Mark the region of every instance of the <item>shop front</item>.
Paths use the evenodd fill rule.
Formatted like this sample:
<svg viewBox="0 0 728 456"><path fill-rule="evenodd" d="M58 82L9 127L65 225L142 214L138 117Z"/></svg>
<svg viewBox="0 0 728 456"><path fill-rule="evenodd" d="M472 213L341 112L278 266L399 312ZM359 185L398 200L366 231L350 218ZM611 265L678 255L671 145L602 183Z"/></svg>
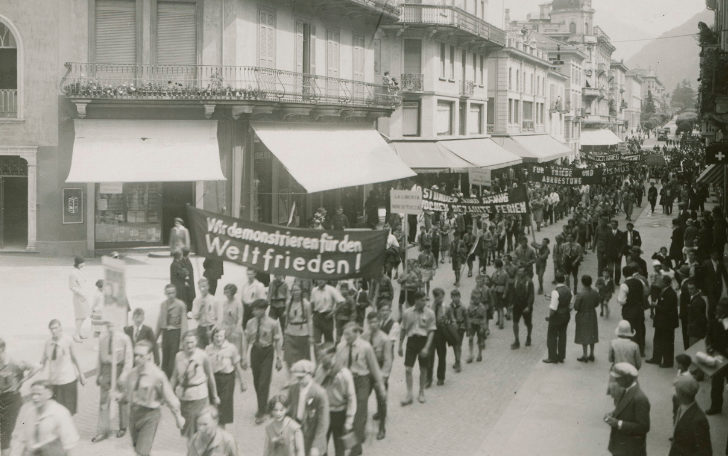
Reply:
<svg viewBox="0 0 728 456"><path fill-rule="evenodd" d="M76 119L75 124L75 139L70 171L66 183L87 183L88 201L94 204L88 211L89 217L88 230L89 244L92 249L106 249L166 245L169 240L169 233L176 217L185 218L187 205L201 206L204 182L224 180L221 170L217 140L217 121L118 120L94 119Z"/></svg>

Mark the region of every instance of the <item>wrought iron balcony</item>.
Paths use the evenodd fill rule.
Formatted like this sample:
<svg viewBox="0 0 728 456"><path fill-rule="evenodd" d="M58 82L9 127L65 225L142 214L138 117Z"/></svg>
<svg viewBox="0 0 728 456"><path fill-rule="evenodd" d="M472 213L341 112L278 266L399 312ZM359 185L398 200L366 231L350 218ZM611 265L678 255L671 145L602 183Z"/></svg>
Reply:
<svg viewBox="0 0 728 456"><path fill-rule="evenodd" d="M84 63L66 63L67 73L61 84L62 92L70 99L187 102L235 104L264 103L329 105L368 108L393 109L400 103L399 88L394 84L377 84L260 67L199 65L139 65Z"/></svg>
<svg viewBox="0 0 728 456"><path fill-rule="evenodd" d="M457 7L450 5L405 4L401 6L400 22L412 25L441 26L453 28L474 36L488 41L502 47L506 45L506 33L502 30L479 18Z"/></svg>
<svg viewBox="0 0 728 456"><path fill-rule="evenodd" d="M461 82L460 91L460 96L463 97L472 97L474 93L475 86L475 82L470 80L465 80Z"/></svg>
<svg viewBox="0 0 728 456"><path fill-rule="evenodd" d="M13 118L17 117L18 97L17 89L0 89L0 118Z"/></svg>
<svg viewBox="0 0 728 456"><path fill-rule="evenodd" d="M424 89L424 75L417 73L402 73L401 76L401 88L402 92L422 92Z"/></svg>

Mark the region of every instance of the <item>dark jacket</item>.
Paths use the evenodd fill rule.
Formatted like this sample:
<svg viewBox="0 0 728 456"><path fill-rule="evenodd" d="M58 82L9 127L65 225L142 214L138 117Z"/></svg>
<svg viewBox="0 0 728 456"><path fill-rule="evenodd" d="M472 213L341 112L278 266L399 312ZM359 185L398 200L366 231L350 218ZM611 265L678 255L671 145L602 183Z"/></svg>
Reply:
<svg viewBox="0 0 728 456"><path fill-rule="evenodd" d="M327 392L320 386L314 382L310 386L304 403L306 409L303 413L303 417L300 423L304 441L305 452L308 456L312 447L319 449L319 454L324 455L327 451L327 434L329 427L329 408ZM289 387L289 401L288 416L296 420L298 415L298 405L300 393L300 385L297 382Z"/></svg>
<svg viewBox="0 0 728 456"><path fill-rule="evenodd" d="M155 364L159 364L159 355L157 347L157 339L152 328L146 325L142 325L140 329L138 337L134 340L134 326L130 325L123 328L125 333L134 344L141 340L147 340L151 345Z"/></svg>
<svg viewBox="0 0 728 456"><path fill-rule="evenodd" d="M679 325L678 310L678 300L676 292L670 287L666 287L662 291L655 308L654 320L654 328L676 329Z"/></svg>
<svg viewBox="0 0 728 456"><path fill-rule="evenodd" d="M648 399L637 384L624 393L612 413L613 418L623 421L621 430L616 426L611 428L608 450L615 456L646 456L646 435L650 429L650 404Z"/></svg>
<svg viewBox="0 0 728 456"><path fill-rule="evenodd" d="M679 419L675 427L672 444L670 449L669 456L712 456L712 449L709 424L706 416L697 404L698 403L694 403Z"/></svg>
<svg viewBox="0 0 728 456"><path fill-rule="evenodd" d="M688 310L688 336L700 339L704 338L707 332L707 328L706 305L705 301L699 293L690 298Z"/></svg>

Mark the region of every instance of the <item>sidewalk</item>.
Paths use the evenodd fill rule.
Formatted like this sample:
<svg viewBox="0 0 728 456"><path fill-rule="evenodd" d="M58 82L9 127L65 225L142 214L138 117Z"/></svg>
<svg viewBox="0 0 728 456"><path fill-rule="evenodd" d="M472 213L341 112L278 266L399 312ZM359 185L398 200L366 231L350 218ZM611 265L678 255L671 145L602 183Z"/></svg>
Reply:
<svg viewBox="0 0 728 456"><path fill-rule="evenodd" d="M575 360L581 353L581 346L573 344L575 327L573 315L568 329L566 362L562 365L550 365L539 362L518 390L509 406L488 434L477 454L486 456L569 455L609 455L607 449L610 429L603 421L603 416L614 408L612 400L606 393L610 364L608 360L609 341L614 337L614 329L621 315L615 294L610 304L611 313L609 319L599 317L599 342L595 348L596 362L584 364ZM651 401L651 429L647 436L647 454L668 454L673 427L672 420L672 384L676 371L644 363L645 357L639 375L640 386ZM659 213L649 217L649 208L643 208L643 212L634 224L643 239L643 258L647 259L663 245L669 247L672 218ZM724 454L728 425L728 416L709 416L714 454ZM698 402L704 410L709 406L710 382L705 380L701 385ZM646 355L651 356L654 329L647 313ZM596 256L590 253L582 267L583 272L593 274L596 269ZM679 328L675 333L675 355L682 353L682 337ZM625 229L624 214L618 218L621 230ZM542 320L536 319L535 324L544 324Z"/></svg>

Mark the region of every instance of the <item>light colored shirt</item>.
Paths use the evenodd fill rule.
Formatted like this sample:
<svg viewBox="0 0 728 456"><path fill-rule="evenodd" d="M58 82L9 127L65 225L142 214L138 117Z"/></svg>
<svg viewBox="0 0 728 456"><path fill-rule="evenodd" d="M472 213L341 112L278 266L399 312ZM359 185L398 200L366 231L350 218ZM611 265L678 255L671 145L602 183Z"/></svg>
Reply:
<svg viewBox="0 0 728 456"><path fill-rule="evenodd" d="M435 314L431 309L425 308L420 312L417 311L415 305L405 310L403 314L401 325L401 329L405 331L406 337L419 336L427 337L430 331L436 331L436 325Z"/></svg>
<svg viewBox="0 0 728 456"><path fill-rule="evenodd" d="M243 283L240 289L239 294L243 304L246 305L251 305L255 301L259 299L267 299L267 293L264 285L255 278L252 283L247 282Z"/></svg>
<svg viewBox="0 0 728 456"><path fill-rule="evenodd" d="M209 326L217 324L220 313L220 305L214 296L210 294L206 296L199 295L193 300L192 317L198 321L198 325L203 326Z"/></svg>
<svg viewBox="0 0 728 456"><path fill-rule="evenodd" d="M72 418L68 409L51 399L47 403L43 411L39 413L32 402L25 403L21 408L17 421L17 425L13 433L11 441L11 456L19 456L31 454L35 450L58 439L64 450L68 451L76 447L80 438Z"/></svg>
<svg viewBox="0 0 728 456"><path fill-rule="evenodd" d="M62 385L70 383L77 379L77 371L71 357L71 353L73 341L70 336L63 333L56 342L51 338L46 342L43 357L43 362L48 364L48 381L53 385Z"/></svg>
<svg viewBox="0 0 728 456"><path fill-rule="evenodd" d="M206 347L206 353L211 363L213 372L216 373L223 373L228 374L234 372L235 366L240 362L241 357L238 351L234 345L227 341L224 341L221 347L217 347L213 342Z"/></svg>
<svg viewBox="0 0 728 456"><path fill-rule="evenodd" d="M344 299L340 292L334 287L327 284L323 288L319 287L314 287L311 292L310 300L312 304L314 312L323 313L327 313L332 311L337 303L343 303Z"/></svg>

